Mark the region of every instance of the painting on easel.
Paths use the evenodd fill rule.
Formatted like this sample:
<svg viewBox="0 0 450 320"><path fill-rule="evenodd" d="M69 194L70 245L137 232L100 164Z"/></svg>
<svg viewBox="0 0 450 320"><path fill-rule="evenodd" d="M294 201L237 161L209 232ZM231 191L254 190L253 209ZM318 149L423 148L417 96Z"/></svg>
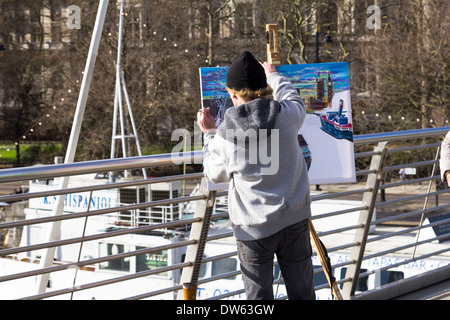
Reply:
<svg viewBox="0 0 450 320"><path fill-rule="evenodd" d="M344 63L329 63L294 65L282 65L277 67L277 71L289 79L302 97L305 103L307 114L305 121L298 135L299 145L303 152L309 168L310 184L320 184L356 182L353 140L353 128L351 108L350 87L348 64ZM217 67L215 68L200 68L202 107L210 107L211 113L216 119L216 125L220 124L227 109L232 107L232 103L225 89L227 67Z"/></svg>

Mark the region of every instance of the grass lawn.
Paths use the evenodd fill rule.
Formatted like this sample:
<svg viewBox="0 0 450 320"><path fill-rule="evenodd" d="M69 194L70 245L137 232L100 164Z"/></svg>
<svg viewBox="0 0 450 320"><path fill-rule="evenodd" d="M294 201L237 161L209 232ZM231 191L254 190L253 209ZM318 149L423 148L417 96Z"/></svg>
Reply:
<svg viewBox="0 0 450 320"><path fill-rule="evenodd" d="M56 142L23 142L19 144L20 150L20 159L22 164L33 164L38 162L45 163L50 163L47 161L53 161L53 157L57 155L61 155L62 145ZM0 163L17 163L16 146L13 142L7 141L0 141Z"/></svg>
<svg viewBox="0 0 450 320"><path fill-rule="evenodd" d="M15 162L16 160L16 146L13 144L0 143L0 162Z"/></svg>

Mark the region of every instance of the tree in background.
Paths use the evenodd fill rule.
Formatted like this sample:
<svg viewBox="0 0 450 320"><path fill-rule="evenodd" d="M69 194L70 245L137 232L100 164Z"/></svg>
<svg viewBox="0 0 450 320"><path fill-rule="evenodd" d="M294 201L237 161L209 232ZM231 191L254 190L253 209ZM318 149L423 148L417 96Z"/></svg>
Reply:
<svg viewBox="0 0 450 320"><path fill-rule="evenodd" d="M158 0L152 1L128 0L125 6L122 66L141 144L148 154L152 150L169 151L174 143L170 139L174 128L185 128L192 131L197 111L200 107L199 66L227 65L245 48L250 49L258 42L264 59L264 32L255 40L254 4L238 4L230 0L204 0L194 1ZM25 132L28 139L58 139L66 147L72 123L98 5L96 1L80 0L69 3L81 7L81 29L68 30L65 25L67 19L66 4L56 1L26 2L16 6L14 1L2 0L9 5L4 12L23 12L25 24L40 26L41 34L26 30L12 32L16 35L23 35L22 39L8 39L9 27L1 39L8 48L3 70L24 75L22 70L15 71L9 57L29 53L41 65L32 72L33 77L44 77L41 82L31 81L37 89L43 89L41 107L34 118L42 118L39 137L35 128L32 135L29 128L35 125L29 118L20 120L19 138ZM99 49L83 122L77 153L77 160L109 158L111 144L119 13L120 1L110 3ZM29 13L31 5L36 7L36 18L32 19ZM17 108L30 116L30 111L10 101ZM17 90L24 91L23 81L19 81ZM10 19L9 24L16 25L17 21ZM22 69L25 63L21 62L16 65ZM261 22L259 29L264 31L264 26ZM3 87L7 88L9 84L5 82Z"/></svg>
<svg viewBox="0 0 450 320"><path fill-rule="evenodd" d="M368 104L375 106L379 115L383 114L384 121L390 130L401 130L446 125L449 118L449 101L448 80L450 57L450 20L449 16L450 8L448 1L440 0L417 0L413 1L400 1L400 4L390 7L395 10L383 24L383 28L375 34L371 43L367 43L362 56L366 62L372 75L368 84L372 92L371 97L367 100ZM394 117L398 121L391 121Z"/></svg>
<svg viewBox="0 0 450 320"><path fill-rule="evenodd" d="M370 15L366 10L373 1L339 0L282 0L278 1L260 0L239 1L235 0L156 0L152 1L126 0L122 66L141 144L145 154L170 151L175 142L169 140L175 128L185 128L192 132L197 111L200 107L199 67L228 65L244 50L251 50L260 61L266 58L265 23L278 23L283 63L314 63L316 54L315 34L320 31L319 56L321 61L349 61L355 134L441 125L450 115L448 110L449 6L445 0L377 1L382 13L382 29L368 30L366 23ZM72 123L99 1L85 0L26 0L20 1L0 0L0 42L6 50L0 60L1 106L1 139L56 140L66 147ZM108 158L110 154L115 84L115 71L120 1L110 1L86 109L76 160ZM66 27L68 5L78 5L81 10L81 28L70 30ZM322 41L329 34L333 39L332 48L324 48Z"/></svg>

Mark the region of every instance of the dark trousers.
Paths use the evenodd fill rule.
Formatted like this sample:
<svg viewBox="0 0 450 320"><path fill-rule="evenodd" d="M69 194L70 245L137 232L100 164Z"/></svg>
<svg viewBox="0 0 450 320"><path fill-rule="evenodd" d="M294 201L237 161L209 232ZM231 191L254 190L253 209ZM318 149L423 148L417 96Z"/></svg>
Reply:
<svg viewBox="0 0 450 320"><path fill-rule="evenodd" d="M273 270L273 266L274 254L276 254L278 263L285 282L286 289L289 300L314 300L315 296L313 280L313 269L311 257L312 253L310 240L308 219L286 228L271 236L263 239L252 241L237 241L237 245L238 251L247 299L252 300L273 300L273 281L274 277Z"/></svg>

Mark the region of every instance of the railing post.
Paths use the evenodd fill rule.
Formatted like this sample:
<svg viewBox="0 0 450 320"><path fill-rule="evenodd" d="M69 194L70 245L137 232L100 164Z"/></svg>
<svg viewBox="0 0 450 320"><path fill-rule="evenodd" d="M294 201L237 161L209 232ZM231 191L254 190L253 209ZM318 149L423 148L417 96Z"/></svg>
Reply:
<svg viewBox="0 0 450 320"><path fill-rule="evenodd" d="M103 29L104 23L106 16L109 0L101 0L99 4L88 55L76 108L71 132L68 143L65 159L65 163L73 163L75 155L82 124L91 82L93 77L94 69ZM40 268L45 268L52 265L55 255L56 247L46 248L42 255L40 263ZM61 221L56 221L49 226L45 240L45 242L51 242L57 240L60 234ZM44 293L48 284L50 273L38 275L35 286L36 294ZM63 214L64 206L64 196L57 196L52 213L54 216ZM67 189L69 182L69 176L63 176L59 185L60 189Z"/></svg>
<svg viewBox="0 0 450 320"><path fill-rule="evenodd" d="M345 300L349 300L354 295L358 281L361 267L362 259L363 258L375 205L378 191L387 153L386 146L388 142L381 142L373 149L378 153L372 156L370 167L370 170L375 172L368 174L366 184L366 188L371 190L364 193L362 202L362 206L367 207L367 209L361 211L359 218L358 223L364 226L355 231L354 243L359 243L359 246L355 246L350 253L350 261L356 261L356 263L348 266L345 278L352 278L352 281L344 283L342 294Z"/></svg>
<svg viewBox="0 0 450 320"><path fill-rule="evenodd" d="M185 258L185 262L191 262L190 266L183 268L180 284L191 284L191 288L194 288L195 293L192 297L196 297L196 288L203 257L212 214L216 197L216 191L208 190L207 181L204 177L200 185L200 193L206 196L205 199L197 201L197 204L194 218L202 218L200 222L193 223L190 233L190 240L196 240L195 244L188 246ZM184 300L184 295L183 290L179 290L177 298L179 300Z"/></svg>

